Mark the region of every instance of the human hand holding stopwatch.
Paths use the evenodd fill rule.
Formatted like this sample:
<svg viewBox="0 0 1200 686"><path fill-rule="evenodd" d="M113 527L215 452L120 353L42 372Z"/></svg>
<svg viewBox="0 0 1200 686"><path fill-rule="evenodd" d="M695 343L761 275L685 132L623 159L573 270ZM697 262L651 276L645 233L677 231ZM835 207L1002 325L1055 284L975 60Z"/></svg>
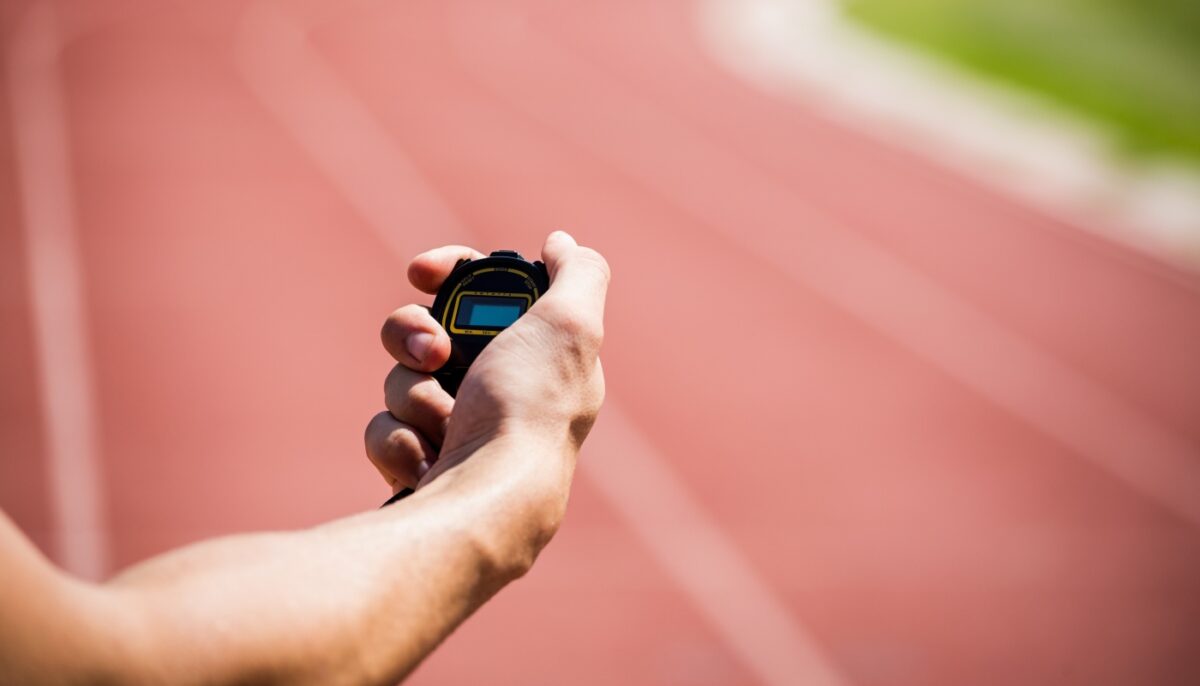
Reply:
<svg viewBox="0 0 1200 686"><path fill-rule="evenodd" d="M508 252L489 259L471 248L448 246L418 255L408 267L409 280L420 290L438 295L433 312L420 305L403 306L387 318L382 331L383 345L398 363L385 380L385 411L375 416L366 429L367 454L395 493L424 486L478 454L479 468L499 470L489 476L493 488L511 488L564 505L577 451L594 422L604 396L604 379L598 355L603 335L603 312L610 271L605 259L594 250L580 246L564 231L548 236L542 252L546 272ZM498 279L498 270L512 271L513 279Z"/></svg>
<svg viewBox="0 0 1200 686"><path fill-rule="evenodd" d="M385 323L382 342L399 363L385 382L387 410L371 420L366 435L368 454L395 491L417 484L419 490L399 504L292 531L247 533L202 541L138 563L103 583L90 583L56 570L0 511L0 636L0 683L148 683L179 676L189 683L327 683L332 675L347 683L400 683L456 627L509 582L527 573L562 521L578 449L593 423L604 395L598 355L609 270L601 256L556 232L543 247L546 273L510 254L491 264L470 248L447 247L418 256L409 268L409 279L428 294L449 287L440 320L418 305L399 309ZM454 355L451 334L488 339L472 363L468 344ZM431 376L451 359L469 363L455 399L438 381L451 387L461 364ZM497 281L477 270L502 263L524 277ZM462 258L474 260L456 277L451 271ZM212 631L214 626L237 627L237 631Z"/></svg>

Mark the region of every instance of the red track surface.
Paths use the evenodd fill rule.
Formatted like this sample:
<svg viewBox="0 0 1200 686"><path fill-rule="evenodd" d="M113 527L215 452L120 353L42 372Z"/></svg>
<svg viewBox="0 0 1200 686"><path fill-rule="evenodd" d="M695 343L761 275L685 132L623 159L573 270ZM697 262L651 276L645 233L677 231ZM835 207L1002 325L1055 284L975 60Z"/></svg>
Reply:
<svg viewBox="0 0 1200 686"><path fill-rule="evenodd" d="M562 226L606 253L615 270L604 359L615 412L598 425L565 527L533 572L469 621L418 673L412 683L571 684L758 684L762 674L727 638L763 628L722 623L652 548L695 533L650 497L623 506L598 484L643 479L635 464L606 472L632 439L611 417L626 416L727 540L848 684L1081 683L1197 684L1196 620L1200 615L1200 522L1127 475L1165 482L1160 452L1183 452L1185 478L1200 460L1200 281L1000 198L925 162L738 83L707 58L695 35L695 7L688 1L300 3L281 9L234 0L170 5L81 1L57 3L67 130L99 428L99 453L114 564L121 566L185 542L233 531L304 526L377 504L385 490L362 455L360 431L382 402L380 387L389 365L374 333L391 308L418 299L403 277L404 257L449 241L535 253L546 231ZM45 550L56 551L21 208L18 161L0 154L0 504ZM1 9L6 49L23 29L27 2ZM0 108L6 154L18 129L8 106ZM1139 417L1170 441L1141 442ZM1108 449L1138 458L1113 473ZM4 99L20 95L5 70ZM686 567L704 580L705 560ZM713 597L745 590L713 586Z"/></svg>

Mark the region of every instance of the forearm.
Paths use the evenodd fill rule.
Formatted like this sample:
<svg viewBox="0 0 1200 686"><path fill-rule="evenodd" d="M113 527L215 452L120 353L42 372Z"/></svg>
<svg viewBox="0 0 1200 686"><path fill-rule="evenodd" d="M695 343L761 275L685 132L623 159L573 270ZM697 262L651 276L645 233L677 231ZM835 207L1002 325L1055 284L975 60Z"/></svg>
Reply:
<svg viewBox="0 0 1200 686"><path fill-rule="evenodd" d="M145 668L140 679L149 682L258 683L391 684L409 672L450 632L502 586L525 572L558 523L547 502L506 482L546 461L529 453L511 455L502 444L486 446L400 505L301 532L230 537L195 546L152 560L126 572L109 584L105 594L131 613L131 634Z"/></svg>
<svg viewBox="0 0 1200 686"><path fill-rule="evenodd" d="M603 375L598 358L609 269L600 255L558 231L548 238L542 252L552 285L520 319L487 345L453 400L428 376L451 358L452 340L426 309L413 305L393 312L382 332L384 345L397 361L385 384L385 411L373 417L364 435L368 455L388 484L422 486L401 504L301 532L236 536L200 544L144 562L104 585L84 584L58 572L0 515L0 684L205 684L248 683L391 684L402 678L462 621L505 584L525 573L562 522L578 450L604 400ZM408 268L411 283L434 294L461 259L483 257L471 249L451 246L419 256Z"/></svg>
<svg viewBox="0 0 1200 686"><path fill-rule="evenodd" d="M130 666L139 671L138 680L147 683L294 683L369 684L395 682L503 582L487 580L487 569L466 537L451 532L431 550L419 537L400 535L393 539L388 515L372 515L343 522L334 529L281 534L259 534L218 540L150 561L115 581L107 591L130 616L137 656Z"/></svg>

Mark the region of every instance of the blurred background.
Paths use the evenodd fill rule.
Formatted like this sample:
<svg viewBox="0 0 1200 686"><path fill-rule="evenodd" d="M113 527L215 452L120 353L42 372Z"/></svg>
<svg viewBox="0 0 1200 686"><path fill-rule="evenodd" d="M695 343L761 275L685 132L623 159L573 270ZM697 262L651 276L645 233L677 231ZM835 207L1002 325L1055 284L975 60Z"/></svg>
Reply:
<svg viewBox="0 0 1200 686"><path fill-rule="evenodd" d="M1039 93L1084 116L1102 122L1129 156L1178 155L1200 162L1200 90L1194 86L1200 66L1200 7L1193 3L1170 0L1131 2L1124 0L1068 0L1052 3L1022 0L845 0L844 6L853 21L925 51L944 56L979 73Z"/></svg>
<svg viewBox="0 0 1200 686"><path fill-rule="evenodd" d="M536 253L548 231L563 227L607 256L614 270L604 355L610 398L586 450L566 524L534 570L467 622L412 678L411 684L1197 684L1200 671L1200 280L1188 233L1193 168L1200 155L1200 16L1189 2L930 0L706 0L567 2L548 0L281 1L6 0L0 11L0 505L57 564L93 580L172 547L232 532L303 527L379 505L388 491L362 453L361 432L381 404L389 361L376 332L392 308L427 301L403 277L409 257L444 243ZM928 57L1071 113L1052 130L1100 132L1102 153L1073 160L1123 193L1163 196L1129 166L1170 159L1174 241L1157 241L1134 221L1105 222L1095 192L1042 204L989 179L1060 188L1019 122L996 125L937 108L918 142L882 108L854 119L830 112L839 82L888 102L939 103L926 86L879 98L897 83L864 66L822 80L811 74L879 60L869 42ZM1029 167L945 162L962 130L1035 162ZM771 43L771 66L746 47ZM746 30L801 36L773 43Z"/></svg>

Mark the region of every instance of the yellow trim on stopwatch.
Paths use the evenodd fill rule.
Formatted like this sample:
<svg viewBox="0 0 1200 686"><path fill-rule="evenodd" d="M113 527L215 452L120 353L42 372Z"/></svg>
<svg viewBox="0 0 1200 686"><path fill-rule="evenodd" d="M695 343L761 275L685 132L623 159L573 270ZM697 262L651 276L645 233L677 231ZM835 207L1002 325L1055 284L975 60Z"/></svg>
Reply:
<svg viewBox="0 0 1200 686"><path fill-rule="evenodd" d="M535 297L541 296L535 285L532 295L520 293L489 292L481 291L459 291L464 285L480 274L493 271L507 271L521 276L532 281L532 276L528 273L518 269L503 267L486 267L470 273L471 278L460 280L450 297L452 306L445 309L441 323L444 328L452 333L473 335L494 336L501 332L497 330L471 329L462 329L454 326L461 300L464 296L473 295L478 295L494 297L517 297L526 299L526 312L532 304Z"/></svg>

